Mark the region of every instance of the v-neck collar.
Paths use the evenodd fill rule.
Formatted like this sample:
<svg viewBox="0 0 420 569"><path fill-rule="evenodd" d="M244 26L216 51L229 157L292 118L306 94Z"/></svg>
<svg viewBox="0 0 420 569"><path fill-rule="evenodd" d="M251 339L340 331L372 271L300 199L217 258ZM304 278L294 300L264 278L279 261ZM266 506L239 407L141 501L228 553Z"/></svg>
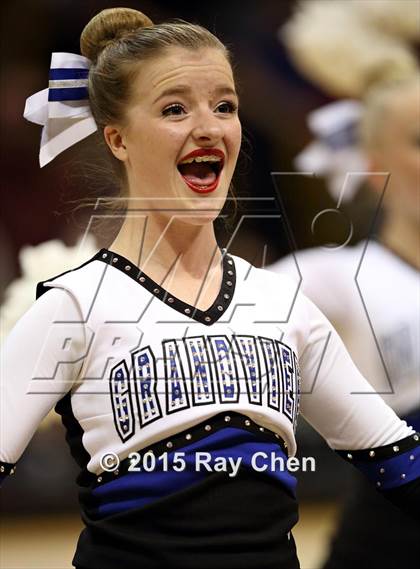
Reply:
<svg viewBox="0 0 420 569"><path fill-rule="evenodd" d="M236 272L234 259L227 254L226 250L222 250L223 271L222 282L219 292L214 302L207 310L203 311L179 299L153 280L133 263L124 257L103 247L93 258L93 260L98 260L112 266L134 280L140 285L161 301L180 313L201 323L209 326L218 320L225 313L231 302L234 294L236 282Z"/></svg>

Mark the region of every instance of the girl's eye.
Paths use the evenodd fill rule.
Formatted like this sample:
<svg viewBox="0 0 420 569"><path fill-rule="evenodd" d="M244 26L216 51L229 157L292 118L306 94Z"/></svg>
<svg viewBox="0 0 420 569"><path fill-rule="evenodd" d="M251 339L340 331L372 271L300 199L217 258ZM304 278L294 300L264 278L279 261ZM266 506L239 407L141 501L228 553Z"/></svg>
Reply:
<svg viewBox="0 0 420 569"><path fill-rule="evenodd" d="M221 103L220 104L217 108L220 112L225 113L234 113L238 110L238 106L234 103L229 101L225 101Z"/></svg>
<svg viewBox="0 0 420 569"><path fill-rule="evenodd" d="M181 104L173 104L166 108L162 111L162 115L166 116L171 115L181 115L184 110Z"/></svg>

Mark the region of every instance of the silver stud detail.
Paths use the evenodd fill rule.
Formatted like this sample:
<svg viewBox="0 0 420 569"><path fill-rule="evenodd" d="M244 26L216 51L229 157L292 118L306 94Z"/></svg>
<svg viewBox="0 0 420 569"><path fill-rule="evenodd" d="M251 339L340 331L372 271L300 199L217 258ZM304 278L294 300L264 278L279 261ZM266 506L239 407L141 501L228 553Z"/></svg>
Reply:
<svg viewBox="0 0 420 569"><path fill-rule="evenodd" d="M114 472L114 474L116 477L119 473L119 471L117 468Z"/></svg>
<svg viewBox="0 0 420 569"><path fill-rule="evenodd" d="M405 479L406 478L406 474L402 473L401 475L401 479Z"/></svg>
<svg viewBox="0 0 420 569"><path fill-rule="evenodd" d="M276 433L275 432L275 436L278 440L280 437L280 435Z"/></svg>
<svg viewBox="0 0 420 569"><path fill-rule="evenodd" d="M204 427L206 431L210 431L212 429L211 425L205 425L205 427Z"/></svg>
<svg viewBox="0 0 420 569"><path fill-rule="evenodd" d="M219 311L223 311L223 307L220 305L217 307Z"/></svg>
<svg viewBox="0 0 420 569"><path fill-rule="evenodd" d="M186 440L191 440L192 436L191 434L187 434L185 437Z"/></svg>
<svg viewBox="0 0 420 569"><path fill-rule="evenodd" d="M229 265L233 265L233 261L230 259L229 258L228 263Z"/></svg>
<svg viewBox="0 0 420 569"><path fill-rule="evenodd" d="M183 311L187 314L190 314L191 312L192 311L188 308L187 308Z"/></svg>
<svg viewBox="0 0 420 569"><path fill-rule="evenodd" d="M157 288L154 288L153 291L156 295L157 294L161 291Z"/></svg>
<svg viewBox="0 0 420 569"><path fill-rule="evenodd" d="M379 482L376 482L376 486L379 487L381 487L381 482L377 481Z"/></svg>
<svg viewBox="0 0 420 569"><path fill-rule="evenodd" d="M394 452L398 452L399 450L399 446L395 445L394 447L393 445L393 450Z"/></svg>
<svg viewBox="0 0 420 569"><path fill-rule="evenodd" d="M0 468L0 472L4 472L5 470L4 466L1 466Z"/></svg>
<svg viewBox="0 0 420 569"><path fill-rule="evenodd" d="M264 432L264 428L263 427L259 427L259 430L262 432Z"/></svg>
<svg viewBox="0 0 420 569"><path fill-rule="evenodd" d="M232 282L230 281L228 281L226 282L227 286L232 286Z"/></svg>
<svg viewBox="0 0 420 569"><path fill-rule="evenodd" d="M245 424L246 426L250 426L251 424L252 423L248 420L245 420Z"/></svg>
<svg viewBox="0 0 420 569"><path fill-rule="evenodd" d="M10 472L10 473L12 476L15 472L16 468L12 468Z"/></svg>
<svg viewBox="0 0 420 569"><path fill-rule="evenodd" d="M173 447L173 443L170 441L168 441L166 445L167 448L171 448Z"/></svg>
<svg viewBox="0 0 420 569"><path fill-rule="evenodd" d="M384 474L385 473L385 469L384 468L380 468L380 471L379 469L380 474Z"/></svg>
<svg viewBox="0 0 420 569"><path fill-rule="evenodd" d="M225 416L224 420L226 421L224 422L228 422L232 419L231 418L230 416Z"/></svg>
<svg viewBox="0 0 420 569"><path fill-rule="evenodd" d="M418 441L419 439L419 437L416 433L413 437L415 441Z"/></svg>
<svg viewBox="0 0 420 569"><path fill-rule="evenodd" d="M174 301L175 300L171 297L170 296L167 300L168 303L173 303Z"/></svg>
<svg viewBox="0 0 420 569"><path fill-rule="evenodd" d="M227 299L231 298L230 297L230 295L226 293L225 295L224 293L224 298Z"/></svg>
<svg viewBox="0 0 420 569"><path fill-rule="evenodd" d="M132 268L131 267L130 265L126 265L125 268L126 271L128 271Z"/></svg>
<svg viewBox="0 0 420 569"><path fill-rule="evenodd" d="M102 256L102 258L106 258L107 257L107 253L104 253Z"/></svg>
<svg viewBox="0 0 420 569"><path fill-rule="evenodd" d="M375 450L374 452L373 450L369 452L369 457L374 457L375 455Z"/></svg>
<svg viewBox="0 0 420 569"><path fill-rule="evenodd" d="M116 257L111 261L114 263L116 263L118 261L118 257Z"/></svg>
<svg viewBox="0 0 420 569"><path fill-rule="evenodd" d="M98 484L99 483L102 482L102 478L100 475L97 479Z"/></svg>
<svg viewBox="0 0 420 569"><path fill-rule="evenodd" d="M206 316L204 320L207 322L210 322L211 320L212 319L208 316Z"/></svg>
<svg viewBox="0 0 420 569"><path fill-rule="evenodd" d="M233 271L231 270L229 270L228 273L228 275L232 276L233 275Z"/></svg>
<svg viewBox="0 0 420 569"><path fill-rule="evenodd" d="M415 460L415 456L414 455L410 455L409 459L412 461Z"/></svg>
<svg viewBox="0 0 420 569"><path fill-rule="evenodd" d="M139 278L140 282L145 282L145 280L146 280L144 276L142 276Z"/></svg>
<svg viewBox="0 0 420 569"><path fill-rule="evenodd" d="M347 458L350 460L352 460L353 456L351 455L353 454L347 453Z"/></svg>

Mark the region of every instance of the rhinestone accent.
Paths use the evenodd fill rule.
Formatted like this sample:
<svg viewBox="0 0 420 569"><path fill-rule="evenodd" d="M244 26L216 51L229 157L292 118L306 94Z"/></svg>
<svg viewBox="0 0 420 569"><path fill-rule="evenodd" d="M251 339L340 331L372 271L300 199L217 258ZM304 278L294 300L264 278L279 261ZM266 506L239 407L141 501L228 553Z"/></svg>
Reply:
<svg viewBox="0 0 420 569"><path fill-rule="evenodd" d="M168 441L166 445L167 448L171 448L173 447L173 443L170 441Z"/></svg>
<svg viewBox="0 0 420 569"><path fill-rule="evenodd" d="M375 455L375 450L374 452L373 450L369 452L369 457L374 457Z"/></svg>
<svg viewBox="0 0 420 569"><path fill-rule="evenodd" d="M394 447L393 445L393 450L394 452L398 452L399 450L399 446L395 445Z"/></svg>
<svg viewBox="0 0 420 569"><path fill-rule="evenodd" d="M218 307L217 305L217 309L220 311L223 311L223 307L220 305Z"/></svg>
<svg viewBox="0 0 420 569"><path fill-rule="evenodd" d="M252 423L248 420L245 420L245 424L246 426L250 426L251 424Z"/></svg>
<svg viewBox="0 0 420 569"><path fill-rule="evenodd" d="M97 479L98 484L99 483L102 482L102 478L100 475Z"/></svg>
<svg viewBox="0 0 420 569"><path fill-rule="evenodd" d="M406 474L402 473L401 475L401 479L405 479L406 478Z"/></svg>
<svg viewBox="0 0 420 569"><path fill-rule="evenodd" d="M125 268L126 272L127 271L131 270L131 266L130 265L126 265Z"/></svg>
<svg viewBox="0 0 420 569"><path fill-rule="evenodd" d="M210 431L212 429L211 425L207 425L204 427L206 431Z"/></svg>
<svg viewBox="0 0 420 569"><path fill-rule="evenodd" d="M187 434L185 437L186 440L191 440L192 436L191 434Z"/></svg>
<svg viewBox="0 0 420 569"><path fill-rule="evenodd" d="M347 453L347 458L350 460L352 460L353 457L351 453Z"/></svg>
<svg viewBox="0 0 420 569"><path fill-rule="evenodd" d="M385 473L385 469L384 468L380 468L380 471L379 469L380 474L384 474Z"/></svg>
<svg viewBox="0 0 420 569"><path fill-rule="evenodd" d="M230 416L225 416L224 420L226 421L224 422L228 422L232 419L231 418Z"/></svg>

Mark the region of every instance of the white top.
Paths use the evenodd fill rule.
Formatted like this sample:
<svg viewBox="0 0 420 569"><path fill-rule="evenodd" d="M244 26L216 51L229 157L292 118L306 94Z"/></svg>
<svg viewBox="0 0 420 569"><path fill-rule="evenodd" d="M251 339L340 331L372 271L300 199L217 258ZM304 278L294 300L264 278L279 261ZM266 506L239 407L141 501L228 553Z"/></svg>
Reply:
<svg viewBox="0 0 420 569"><path fill-rule="evenodd" d="M322 311L333 324L341 336L354 361L363 374L388 403L402 416L420 408L420 290L419 271L375 241L360 243L356 246L337 249L316 248L300 251L279 261L268 268L280 274L289 276L299 281L299 271L302 277L301 289Z"/></svg>
<svg viewBox="0 0 420 569"><path fill-rule="evenodd" d="M225 256L222 289L213 307L193 318L188 305L172 297L146 277L130 262L106 250L101 250L95 257L80 267L43 283L50 288L41 296L15 326L5 343L1 387L1 462L16 463L43 417L66 393L70 393L70 413L82 430L81 444L90 457L86 466L91 473L101 472L100 459L104 453L115 452L122 461L129 454L199 423L216 414L231 410L247 415L257 423L283 437L291 455L297 450L294 434L300 399L300 411L334 449L360 449L386 445L414 433L375 393L353 364L336 332L317 307L299 292L296 296L296 283L289 278L256 268L238 257Z"/></svg>

